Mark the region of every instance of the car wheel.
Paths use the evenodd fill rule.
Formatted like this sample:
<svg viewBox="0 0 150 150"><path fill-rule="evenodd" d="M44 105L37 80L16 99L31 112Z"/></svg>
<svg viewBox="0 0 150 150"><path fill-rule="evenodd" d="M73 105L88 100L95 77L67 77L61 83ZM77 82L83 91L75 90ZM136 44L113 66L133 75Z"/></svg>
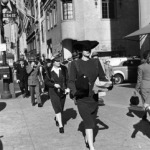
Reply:
<svg viewBox="0 0 150 150"><path fill-rule="evenodd" d="M114 76L115 80L115 84L121 84L123 81L123 76L119 74L115 74Z"/></svg>

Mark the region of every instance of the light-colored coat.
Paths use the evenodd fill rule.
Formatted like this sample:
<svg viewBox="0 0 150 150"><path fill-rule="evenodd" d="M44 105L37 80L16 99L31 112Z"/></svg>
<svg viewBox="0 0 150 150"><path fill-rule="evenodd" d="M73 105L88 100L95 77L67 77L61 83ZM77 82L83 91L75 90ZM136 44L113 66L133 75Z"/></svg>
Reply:
<svg viewBox="0 0 150 150"><path fill-rule="evenodd" d="M28 85L35 85L39 84L40 77L39 68L40 67L37 67L33 69L31 66L32 65L28 65L26 69L27 69L27 72L29 76L28 77Z"/></svg>
<svg viewBox="0 0 150 150"><path fill-rule="evenodd" d="M150 88L150 64L145 63L141 65L138 67L138 75L136 87L137 90L140 89Z"/></svg>

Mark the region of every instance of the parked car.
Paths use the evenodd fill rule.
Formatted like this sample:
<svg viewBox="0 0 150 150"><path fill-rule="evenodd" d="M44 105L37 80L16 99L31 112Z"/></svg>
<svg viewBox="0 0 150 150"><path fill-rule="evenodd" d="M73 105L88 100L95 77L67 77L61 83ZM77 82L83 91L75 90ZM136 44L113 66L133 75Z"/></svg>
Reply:
<svg viewBox="0 0 150 150"><path fill-rule="evenodd" d="M137 71L138 67L141 63L141 60L138 58L127 58L129 59L119 62L121 63L116 66L113 66L113 70L114 74L115 84L119 84L125 81L136 82L137 80Z"/></svg>

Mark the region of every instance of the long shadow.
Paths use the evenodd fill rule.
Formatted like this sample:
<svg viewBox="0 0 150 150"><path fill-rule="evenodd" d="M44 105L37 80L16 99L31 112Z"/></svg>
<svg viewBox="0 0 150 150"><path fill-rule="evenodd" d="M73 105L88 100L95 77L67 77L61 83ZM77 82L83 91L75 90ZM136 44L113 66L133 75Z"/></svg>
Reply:
<svg viewBox="0 0 150 150"><path fill-rule="evenodd" d="M142 135L148 136L146 137L150 138L150 122L148 121L140 120L138 123L133 125L134 130L131 136L133 138L135 138L137 133L140 132L144 134Z"/></svg>
<svg viewBox="0 0 150 150"><path fill-rule="evenodd" d="M44 105L44 104L48 99L49 101L49 95L48 94L45 94L41 95L41 101L43 105Z"/></svg>
<svg viewBox="0 0 150 150"><path fill-rule="evenodd" d="M96 125L93 131L93 137L94 143L96 138L96 137L99 131L100 130L104 130L109 128L109 126L105 124L105 123L98 119L96 119ZM81 121L80 125L79 123L78 131L82 132L83 137L85 138L85 130L83 121ZM101 127L97 126L99 125L103 127Z"/></svg>
<svg viewBox="0 0 150 150"><path fill-rule="evenodd" d="M77 112L72 108L68 108L70 109L66 109L63 113L63 123L64 125L68 123L67 122L71 119L75 119L77 116Z"/></svg>
<svg viewBox="0 0 150 150"><path fill-rule="evenodd" d="M0 150L3 150L3 144L1 140L1 138L4 136L0 136Z"/></svg>
<svg viewBox="0 0 150 150"><path fill-rule="evenodd" d="M145 113L145 112L142 106L131 106L127 108L129 109L127 110L129 110L126 115L130 117L132 117L136 116L140 118L142 118Z"/></svg>
<svg viewBox="0 0 150 150"><path fill-rule="evenodd" d="M0 110L1 112L4 108L5 110L6 105L8 105L4 102L0 102Z"/></svg>

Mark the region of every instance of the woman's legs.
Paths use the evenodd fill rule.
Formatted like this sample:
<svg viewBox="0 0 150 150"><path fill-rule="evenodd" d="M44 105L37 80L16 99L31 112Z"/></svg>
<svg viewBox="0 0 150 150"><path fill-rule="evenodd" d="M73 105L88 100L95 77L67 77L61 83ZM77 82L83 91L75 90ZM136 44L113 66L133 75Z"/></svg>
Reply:
<svg viewBox="0 0 150 150"><path fill-rule="evenodd" d="M62 114L60 113L55 114L56 116L56 120L57 120L59 124L59 128L63 127L62 120Z"/></svg>
<svg viewBox="0 0 150 150"><path fill-rule="evenodd" d="M88 142L90 150L96 150L94 149L93 138L93 129L85 129L85 131L86 135L85 140L88 140L85 142Z"/></svg>

